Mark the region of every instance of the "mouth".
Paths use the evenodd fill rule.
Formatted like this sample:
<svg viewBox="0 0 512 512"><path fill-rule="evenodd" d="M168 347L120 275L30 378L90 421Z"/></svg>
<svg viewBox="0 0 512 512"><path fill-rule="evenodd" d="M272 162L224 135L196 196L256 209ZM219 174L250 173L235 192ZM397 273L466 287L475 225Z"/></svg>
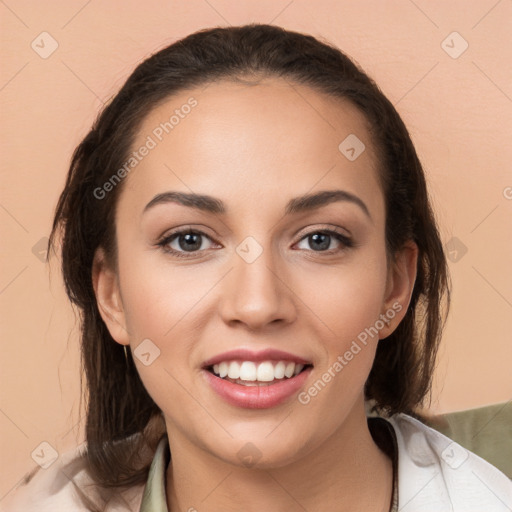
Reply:
<svg viewBox="0 0 512 512"><path fill-rule="evenodd" d="M202 374L208 387L224 401L233 406L248 409L268 409L287 402L305 386L312 371L313 365L311 361L294 354L270 348L256 352L243 348L239 348L215 356L205 361L202 366Z"/></svg>
<svg viewBox="0 0 512 512"><path fill-rule="evenodd" d="M309 370L313 365L309 363L303 363L285 360L269 360L258 362L243 360L227 360L204 367L205 369L215 376L226 381L243 386L253 387L256 386L261 387L275 385L287 380L292 379L300 374Z"/></svg>

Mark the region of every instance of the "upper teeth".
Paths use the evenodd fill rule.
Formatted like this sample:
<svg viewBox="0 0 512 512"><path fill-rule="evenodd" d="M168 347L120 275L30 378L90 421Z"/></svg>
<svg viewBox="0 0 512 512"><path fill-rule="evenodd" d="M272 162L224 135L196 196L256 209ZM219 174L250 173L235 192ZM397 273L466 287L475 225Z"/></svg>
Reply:
<svg viewBox="0 0 512 512"><path fill-rule="evenodd" d="M213 365L213 372L222 378L227 377L234 379L238 379L246 381L256 381L269 382L275 379L281 379L285 377L289 378L301 372L305 365L299 363L279 361L280 362L265 361L258 364L251 361L224 361L220 363Z"/></svg>

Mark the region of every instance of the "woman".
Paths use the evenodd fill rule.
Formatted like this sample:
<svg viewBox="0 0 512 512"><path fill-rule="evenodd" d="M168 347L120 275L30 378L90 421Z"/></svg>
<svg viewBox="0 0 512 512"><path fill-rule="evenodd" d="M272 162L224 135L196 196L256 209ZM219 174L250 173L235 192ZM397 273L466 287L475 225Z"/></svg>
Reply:
<svg viewBox="0 0 512 512"><path fill-rule="evenodd" d="M432 511L507 510L512 487L506 475L423 424L417 411L428 397L437 349L449 301L447 267L420 163L403 121L372 80L338 50L309 36L265 24L203 30L167 47L140 64L76 150L55 217L49 246L62 233L62 264L67 293L82 313L82 350L88 393L86 443L45 470L35 471L13 495L11 510L138 510L142 511L297 510Z"/></svg>

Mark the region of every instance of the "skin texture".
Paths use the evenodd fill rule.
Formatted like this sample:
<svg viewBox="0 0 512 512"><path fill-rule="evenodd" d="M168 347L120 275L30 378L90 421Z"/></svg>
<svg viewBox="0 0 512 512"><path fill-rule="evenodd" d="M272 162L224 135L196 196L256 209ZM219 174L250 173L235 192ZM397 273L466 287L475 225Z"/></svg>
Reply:
<svg viewBox="0 0 512 512"><path fill-rule="evenodd" d="M372 440L365 418L363 388L373 362L377 344L394 330L406 312L416 275L417 247L411 242L391 261L386 257L384 196L379 182L376 156L365 118L352 104L327 97L311 89L276 78L266 78L256 84L221 82L177 94L148 114L132 147L139 148L159 125L192 96L199 102L125 178L116 213L118 271L107 266L101 248L96 253L93 280L101 313L115 341L134 350L146 338L160 349L160 355L149 367L134 358L143 383L164 414L173 458L166 474L167 499L170 510L227 511L353 510L388 511L392 486L392 464ZM287 351L311 361L315 365L303 389L307 389L351 347L352 341L398 301L403 309L305 406L295 396L275 408L250 410L230 405L211 390L202 375L202 362L225 351L241 347L256 351L271 348ZM228 212L218 216L173 203L160 204L143 214L144 207L156 195L170 190L208 194L224 201ZM357 195L367 206L370 217L352 201L335 202L312 211L284 216L284 205L293 197L325 190L341 190ZM176 227L203 230L202 245L188 259L175 257L156 244ZM355 242L351 248L331 237L328 255L306 236L335 227ZM337 147L350 134L355 134L367 147L355 161L349 161ZM253 237L263 249L260 256L249 264L235 250L247 236ZM259 459L253 467L246 467L237 452L249 443L257 447ZM175 238L170 247L186 252Z"/></svg>

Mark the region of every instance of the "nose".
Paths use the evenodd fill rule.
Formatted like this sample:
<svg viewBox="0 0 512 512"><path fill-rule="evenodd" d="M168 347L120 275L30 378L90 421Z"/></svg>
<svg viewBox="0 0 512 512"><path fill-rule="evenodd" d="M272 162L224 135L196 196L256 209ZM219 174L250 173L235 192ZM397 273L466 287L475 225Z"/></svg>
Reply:
<svg viewBox="0 0 512 512"><path fill-rule="evenodd" d="M246 261L234 251L233 258L233 268L224 281L219 308L221 316L226 323L232 325L243 324L250 330L260 330L269 325L287 324L293 322L297 316L296 305L296 297L293 292L293 286L290 280L289 273L283 271L284 264L277 264L269 248L265 247L257 259L250 263Z"/></svg>

